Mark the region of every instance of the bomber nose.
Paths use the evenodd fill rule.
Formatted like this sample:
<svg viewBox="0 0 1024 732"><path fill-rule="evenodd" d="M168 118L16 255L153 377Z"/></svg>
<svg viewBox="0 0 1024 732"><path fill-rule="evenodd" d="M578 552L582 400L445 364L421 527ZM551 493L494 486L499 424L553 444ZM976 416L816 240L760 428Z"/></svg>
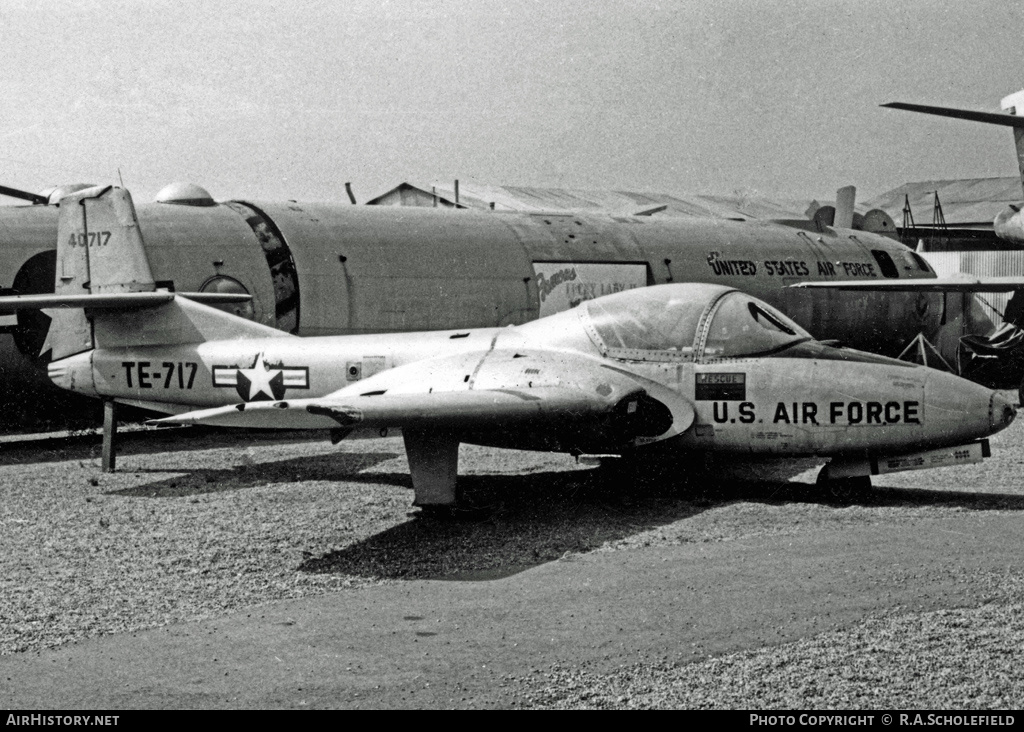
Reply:
<svg viewBox="0 0 1024 732"><path fill-rule="evenodd" d="M1010 425L1015 418L1018 406L1018 402L1010 397L1007 392L993 391L990 398L990 405L989 410L990 422L993 432L1001 430Z"/></svg>

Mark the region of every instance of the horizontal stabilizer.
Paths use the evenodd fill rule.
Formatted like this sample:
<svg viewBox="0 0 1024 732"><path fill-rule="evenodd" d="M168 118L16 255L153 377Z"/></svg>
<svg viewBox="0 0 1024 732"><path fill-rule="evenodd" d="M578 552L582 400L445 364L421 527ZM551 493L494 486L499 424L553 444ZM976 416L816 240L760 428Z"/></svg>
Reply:
<svg viewBox="0 0 1024 732"><path fill-rule="evenodd" d="M101 294L66 295L46 294L11 296L0 297L0 313L9 313L21 310L33 310L55 308L79 308L93 310L131 310L159 305L173 300L176 295L209 305L237 303L250 300L251 296L246 294L224 293L177 293L164 291L152 292L128 292Z"/></svg>
<svg viewBox="0 0 1024 732"><path fill-rule="evenodd" d="M0 185L0 195L2 195L29 201L34 204L41 205L49 204L48 196L24 191Z"/></svg>
<svg viewBox="0 0 1024 732"><path fill-rule="evenodd" d="M190 412L153 421L154 424L200 424L214 426L281 429L326 429L374 427L437 427L462 429L489 428L499 425L582 420L610 412L618 405L597 395L562 387L539 387L526 389L476 390L388 395L313 398L272 402L256 402ZM639 389L619 401L636 400L645 392Z"/></svg>
<svg viewBox="0 0 1024 732"><path fill-rule="evenodd" d="M806 288L860 291L924 292L956 292L960 293L1005 292L1024 290L1024 277L979 277L971 275L934 278L870 280L829 281L804 282L788 285L793 288Z"/></svg>
<svg viewBox="0 0 1024 732"><path fill-rule="evenodd" d="M901 103L897 102L880 105L884 107L898 109L973 121L1017 128L1024 129L1024 117L1001 113L983 112L942 107Z"/></svg>

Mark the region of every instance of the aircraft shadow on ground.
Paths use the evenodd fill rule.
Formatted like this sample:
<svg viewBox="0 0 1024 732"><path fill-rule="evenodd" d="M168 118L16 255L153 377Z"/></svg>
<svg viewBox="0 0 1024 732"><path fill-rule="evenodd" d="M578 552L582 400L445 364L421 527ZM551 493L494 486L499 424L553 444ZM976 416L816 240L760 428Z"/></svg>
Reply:
<svg viewBox="0 0 1024 732"><path fill-rule="evenodd" d="M1024 495L992 491L976 492L922 488L903 488L886 486L886 476L874 476L872 488L850 494L837 495L813 483L792 481L795 476L824 464L824 460L796 460L772 462L740 459L726 464L704 466L700 475L693 478L693 483L699 486L706 499L724 502L740 501L779 504L790 503L815 504L842 507L855 505L865 507L944 506L973 510L1024 510Z"/></svg>
<svg viewBox="0 0 1024 732"><path fill-rule="evenodd" d="M389 481L381 478L382 474L373 474L373 478L358 475L358 471L365 470L396 457L395 452L339 453L303 457L272 462L243 464L221 469L203 469L166 467L159 469L132 469L131 473L137 474L174 472L178 475L128 488L108 491L108 495L131 497L172 498L241 490L271 484L303 481L362 482L384 483ZM411 489L411 482L407 476L397 476L397 484Z"/></svg>
<svg viewBox="0 0 1024 732"><path fill-rule="evenodd" d="M251 431L196 427L170 428L124 433L118 436L118 457L178 452L189 446L193 449L207 449L257 444L282 444L292 442L326 439L326 432L298 431ZM75 460L100 460L102 448L102 434L90 431L58 437L19 440L15 438L0 444L0 465L29 464Z"/></svg>
<svg viewBox="0 0 1024 732"><path fill-rule="evenodd" d="M748 484L738 483L729 490L733 500L767 503L791 503L816 504L840 507L850 506L875 507L926 506L945 506L977 511L998 510L1024 510L1024 495L989 492L982 493L920 488L906 488L888 487L877 481L876 487L850 495L836 496L812 484L791 483L767 484Z"/></svg>
<svg viewBox="0 0 1024 732"><path fill-rule="evenodd" d="M473 475L460 477L460 489L468 509L435 516L428 512L412 513L407 521L339 550L304 561L299 571L395 579L437 579L471 581L499 579L575 553L581 553L735 502L781 504L812 503L842 508L852 505L868 507L937 505L979 510L1024 510L1024 496L915 489L878 488L838 500L813 484L788 481L807 467L799 464L788 470L783 466L772 466L770 480L702 473L681 476L678 468L671 472L643 470L625 477L622 473L602 469L517 475ZM399 482L404 476L395 473L388 482ZM386 475L374 474L371 480L379 480Z"/></svg>
<svg viewBox="0 0 1024 732"><path fill-rule="evenodd" d="M462 475L458 478L463 507L447 514L410 509L409 519L327 555L306 559L298 568L302 572L359 576L375 579L440 579L466 581L498 579L544 563L585 552L733 503L810 504L844 507L948 506L971 510L1024 510L1024 495L881 487L838 499L814 484L791 480L822 461L801 461L701 463L674 460L600 469L503 474ZM411 479L407 472L364 472L398 456L395 452L341 452L282 460L246 463L223 469L201 469L189 463L189 453L182 451L182 467L132 471L179 475L108 493L128 497L173 498L247 489L268 484L318 481L393 486L407 489L412 502Z"/></svg>
<svg viewBox="0 0 1024 732"><path fill-rule="evenodd" d="M311 573L342 574L377 578L487 580L508 576L570 554L590 551L609 541L615 541L701 513L709 505L686 499L669 480L655 486L625 483L601 470L580 470L508 475L468 475L458 478L464 507L449 513L413 510L411 519L335 552L306 560L298 569ZM397 481L401 475L373 474L372 479L388 478Z"/></svg>

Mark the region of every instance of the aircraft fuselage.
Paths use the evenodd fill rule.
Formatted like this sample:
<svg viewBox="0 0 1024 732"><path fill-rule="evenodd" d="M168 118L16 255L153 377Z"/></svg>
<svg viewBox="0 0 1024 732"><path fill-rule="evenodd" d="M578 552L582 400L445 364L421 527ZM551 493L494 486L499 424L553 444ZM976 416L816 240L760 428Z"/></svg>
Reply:
<svg viewBox="0 0 1024 732"><path fill-rule="evenodd" d="M61 388L170 413L259 402L291 403L343 392L350 395L505 388L519 391L568 385L575 389L618 388L619 375L671 409L681 399L693 408L693 427L636 440L637 447L673 437L681 450L789 456L812 455L897 455L925 447L957 445L999 429L1013 418L1003 402L995 403L996 393L953 375L909 363L811 342L798 344L772 356L724 358L681 352L658 354L657 358L624 352L605 354L588 338L575 313L519 327L367 336L222 340L199 344L140 346L90 351L50 364L50 376ZM620 448L591 435L577 447L577 431L561 439L521 429L504 431L498 422L460 435L464 442L521 449L595 452ZM272 411L276 426L288 428L292 410ZM557 354L580 354L564 362Z"/></svg>
<svg viewBox="0 0 1024 732"><path fill-rule="evenodd" d="M786 289L792 282L934 277L926 263L899 243L885 237L855 230L800 228L768 222L686 218L630 217L575 213L509 213L311 203L229 202L204 207L151 202L136 207L154 278L177 291L231 291L240 287L252 295L252 304L233 307L233 312L282 330L306 336L400 332L503 326L524 323L619 289L672 282L707 282L739 288L782 309L819 339L835 339L862 350L895 356L920 332L943 348L943 330L963 315L944 304L943 295L920 293L858 293ZM57 206L28 206L0 208L0 285L11 294L52 291L57 231ZM35 358L43 348L48 320L42 315L7 316L0 351L8 371L17 364L11 337L21 353ZM955 337L943 349L951 356Z"/></svg>

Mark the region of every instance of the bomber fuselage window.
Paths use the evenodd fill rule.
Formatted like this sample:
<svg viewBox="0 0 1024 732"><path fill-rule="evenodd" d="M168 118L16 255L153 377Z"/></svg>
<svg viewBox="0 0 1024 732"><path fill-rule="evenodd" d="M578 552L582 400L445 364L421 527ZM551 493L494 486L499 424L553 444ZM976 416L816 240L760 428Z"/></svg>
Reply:
<svg viewBox="0 0 1024 732"><path fill-rule="evenodd" d="M898 269L888 252L881 250L872 250L872 254L877 262L884 277L889 278L898 278L899 274Z"/></svg>

